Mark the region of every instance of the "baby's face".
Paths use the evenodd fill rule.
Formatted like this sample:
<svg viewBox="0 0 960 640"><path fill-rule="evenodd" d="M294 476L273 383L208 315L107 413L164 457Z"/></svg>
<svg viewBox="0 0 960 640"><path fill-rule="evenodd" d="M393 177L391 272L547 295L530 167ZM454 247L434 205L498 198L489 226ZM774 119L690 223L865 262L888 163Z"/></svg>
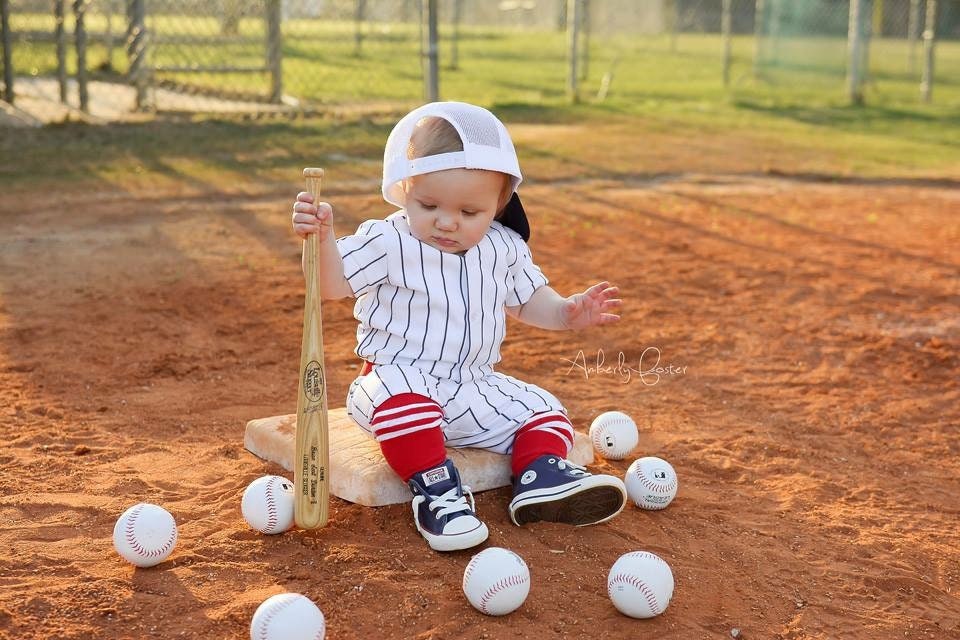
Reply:
<svg viewBox="0 0 960 640"><path fill-rule="evenodd" d="M462 253L477 245L485 235L497 212L504 185L505 175L498 172L470 169L451 169L417 176L404 182L407 218L413 235L421 241L445 252Z"/></svg>

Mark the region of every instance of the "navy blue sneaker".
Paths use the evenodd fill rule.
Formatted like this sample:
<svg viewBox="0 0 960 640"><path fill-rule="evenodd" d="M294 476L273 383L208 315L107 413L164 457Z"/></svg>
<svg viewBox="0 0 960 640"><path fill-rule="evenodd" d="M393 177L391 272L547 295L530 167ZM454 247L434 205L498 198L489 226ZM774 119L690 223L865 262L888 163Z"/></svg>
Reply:
<svg viewBox="0 0 960 640"><path fill-rule="evenodd" d="M546 455L538 458L528 465L514 482L514 496L509 506L511 520L517 525L540 521L558 522L581 526L601 523L611 519L622 511L626 504L627 496L625 486L619 478L608 475L593 475L580 466L557 456Z"/></svg>
<svg viewBox="0 0 960 640"><path fill-rule="evenodd" d="M469 487L461 485L459 475L451 460L447 459L442 465L413 475L407 483L414 495L412 503L414 521L418 530L432 549L439 551L451 551L471 548L485 541L488 536L488 528L474 515L475 504Z"/></svg>

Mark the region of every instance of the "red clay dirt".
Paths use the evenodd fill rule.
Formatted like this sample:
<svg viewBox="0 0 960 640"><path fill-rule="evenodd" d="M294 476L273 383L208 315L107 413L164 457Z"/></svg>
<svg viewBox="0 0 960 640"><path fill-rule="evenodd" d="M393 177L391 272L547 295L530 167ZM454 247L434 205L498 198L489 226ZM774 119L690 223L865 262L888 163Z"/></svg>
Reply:
<svg viewBox="0 0 960 640"><path fill-rule="evenodd" d="M775 178L686 175L645 182L565 182L525 187L525 201L533 219L532 252L557 289L568 294L607 278L622 287L623 320L613 328L555 334L512 323L501 369L550 389L564 401L578 430L603 410L618 409L635 416L642 434L635 456L595 464L593 470L622 475L633 458L653 454L672 462L681 481L677 499L662 513L630 508L609 524L579 529L549 523L515 528L507 517L508 488L477 495L478 512L491 528L489 545L509 547L525 558L532 575L531 595L517 612L502 618L485 617L467 604L459 584L471 553L432 553L414 530L408 505L370 509L334 499L328 528L269 537L253 532L242 519L239 499L248 482L281 469L252 457L241 445L246 420L294 411L303 293L299 242L289 230L289 209L298 184L253 198L74 192L5 197L0 212L0 418L5 440L0 456L0 638L245 638L256 605L277 592L301 592L315 601L327 616L329 638L700 638L797 639L960 638L960 253L960 192L953 183L860 181L832 184ZM619 615L606 595L606 574L621 553L651 550L672 565L677 587L665 614L644 622ZM110 544L113 525L123 509L141 500L161 504L177 518L181 537L169 561L140 570L121 560ZM325 336L331 404L340 405L357 370L350 302L325 304ZM339 234L390 212L371 190L333 195Z"/></svg>

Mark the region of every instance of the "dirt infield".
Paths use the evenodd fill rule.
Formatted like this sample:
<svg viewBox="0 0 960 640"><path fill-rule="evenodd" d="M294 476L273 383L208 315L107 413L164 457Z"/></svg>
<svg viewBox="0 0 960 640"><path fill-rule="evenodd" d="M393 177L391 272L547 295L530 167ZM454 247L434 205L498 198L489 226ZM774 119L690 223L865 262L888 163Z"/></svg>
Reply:
<svg viewBox="0 0 960 640"><path fill-rule="evenodd" d="M625 309L619 326L577 334L544 332L512 323L501 369L550 389L564 401L578 430L604 409L626 410L641 426L640 454L670 460L680 477L680 495L663 513L629 508L610 524L578 530L550 523L514 528L507 515L508 489L477 495L478 510L491 529L489 545L509 547L525 558L533 575L530 596L520 611L503 618L486 618L468 605L459 586L470 553L431 553L413 528L408 505L371 509L334 500L327 529L265 537L246 527L239 510L241 492L255 477L281 471L254 458L242 448L243 426L250 419L294 411L302 308L299 243L288 229L288 210L297 186L249 199L73 192L4 198L0 211L0 417L5 441L0 454L0 638L244 638L255 607L271 594L292 590L310 596L326 613L330 638L729 638L733 628L744 638L960 638L960 243L960 191L956 183L820 182L770 178L684 175L647 182L568 182L527 186L524 198L535 222L531 249L556 288L566 294L606 278L622 287ZM665 615L639 622L618 614L606 596L606 573L620 554L640 549L656 552L673 567L677 590ZM180 524L180 540L170 560L153 569L136 569L120 560L110 545L113 523L125 508L141 500L164 505ZM331 404L341 404L356 367L351 303L325 305L325 333ZM372 188L362 194L333 194L339 234L388 211ZM629 460L595 464L596 469L622 475Z"/></svg>

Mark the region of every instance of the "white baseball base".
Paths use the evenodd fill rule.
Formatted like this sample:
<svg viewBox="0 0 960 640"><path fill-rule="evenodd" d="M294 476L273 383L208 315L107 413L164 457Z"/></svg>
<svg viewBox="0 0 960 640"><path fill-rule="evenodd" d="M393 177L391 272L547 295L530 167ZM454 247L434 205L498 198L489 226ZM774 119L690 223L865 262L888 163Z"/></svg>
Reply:
<svg viewBox="0 0 960 640"><path fill-rule="evenodd" d="M676 474L672 466L668 462L657 457L645 457L636 460L628 467L624 480L628 495L638 507L650 510L658 510L666 508L676 496L678 488L678 482Z"/></svg>
<svg viewBox="0 0 960 640"><path fill-rule="evenodd" d="M484 614L495 616L505 615L519 608L528 596L530 587L530 574L527 565L519 555L506 549L497 547L489 547L472 557L464 572L463 581L463 590L470 604Z"/></svg>
<svg viewBox="0 0 960 640"><path fill-rule="evenodd" d="M139 567L150 567L161 563L171 554L178 537L178 530L173 516L163 508L149 503L139 503L125 510L114 525L113 540L115 549L124 559Z"/></svg>
<svg viewBox="0 0 960 640"><path fill-rule="evenodd" d="M281 593L273 596L264 601L256 610L251 621L250 632L250 640L323 640L326 631L325 618L320 609L306 596L294 593Z"/></svg>
<svg viewBox="0 0 960 640"><path fill-rule="evenodd" d="M672 597L674 586L674 579L670 567L662 558L652 553L644 551L626 553L614 563L608 576L608 594L614 605L621 613L634 618L650 618L661 614L667 607Z"/></svg>
<svg viewBox="0 0 960 640"><path fill-rule="evenodd" d="M637 445L639 441L638 429L632 418L626 414L618 411L607 411L599 415L592 421L588 432L595 451L603 457L608 459L619 460L625 458Z"/></svg>
<svg viewBox="0 0 960 640"><path fill-rule="evenodd" d="M329 434L330 482L331 494L347 501L366 506L380 506L394 504L409 504L411 497L409 487L400 480L384 459L377 442L365 434L347 414L344 407L329 410ZM288 471L292 471L295 452L296 413L252 420L247 423L244 438L245 448L262 459L279 464ZM447 448L447 455L456 465L463 483L471 487L474 494L487 490L511 485L511 473L510 456L479 449L461 448ZM587 466L594 461L593 449L586 435L576 431L574 443L569 459L578 465Z"/></svg>
<svg viewBox="0 0 960 640"><path fill-rule="evenodd" d="M244 491L241 502L241 511L245 520L253 529L269 535L278 534L290 529L294 523L294 490L292 482L281 476L269 475L254 480Z"/></svg>

